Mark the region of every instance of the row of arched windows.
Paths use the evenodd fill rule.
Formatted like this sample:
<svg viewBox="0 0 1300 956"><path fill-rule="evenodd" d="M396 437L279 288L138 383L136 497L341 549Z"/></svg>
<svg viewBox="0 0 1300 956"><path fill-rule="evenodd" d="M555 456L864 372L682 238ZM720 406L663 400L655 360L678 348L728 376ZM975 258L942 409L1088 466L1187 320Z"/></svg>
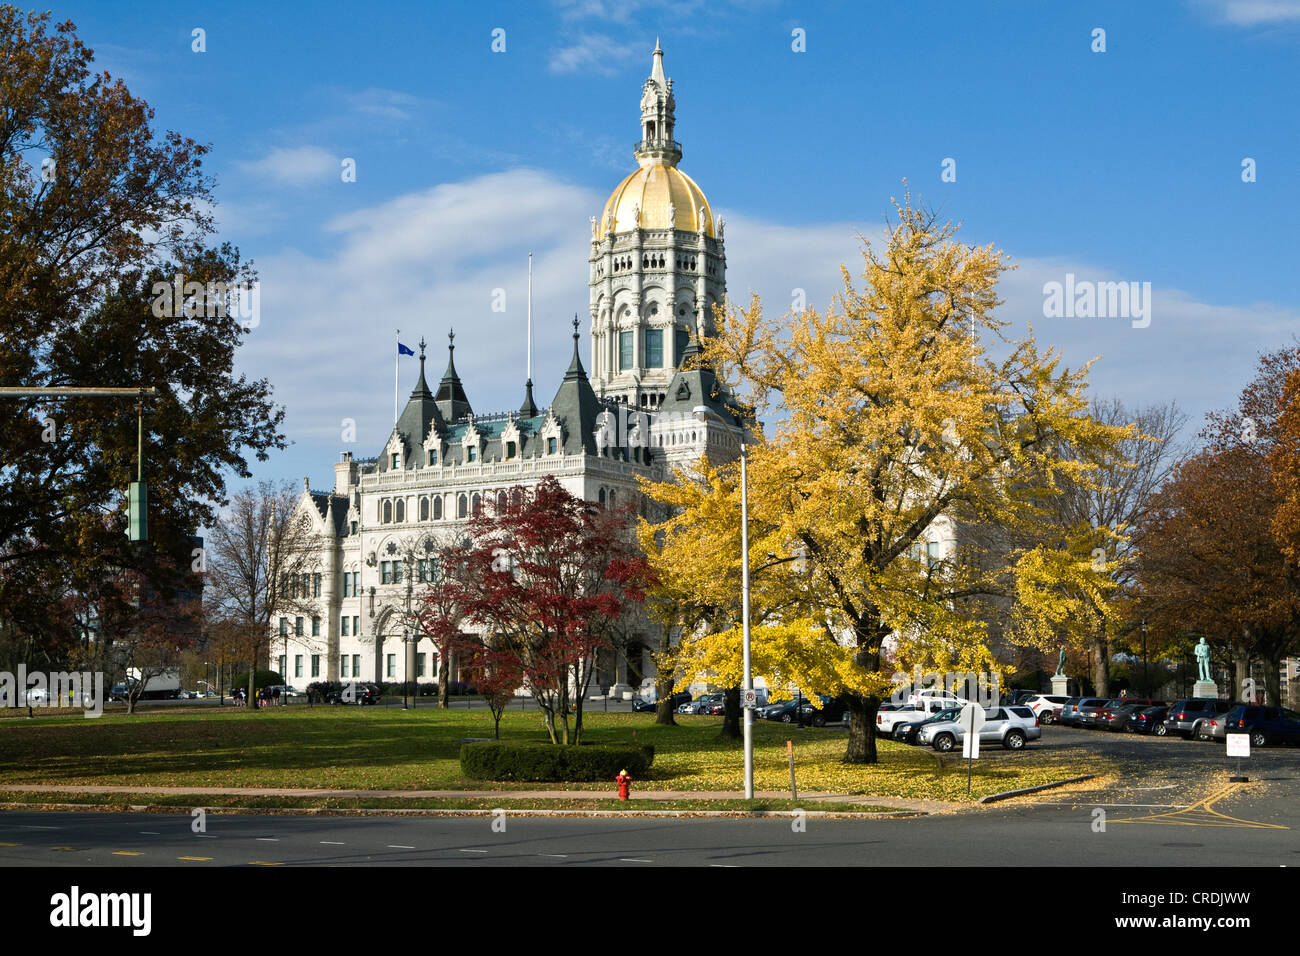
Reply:
<svg viewBox="0 0 1300 956"><path fill-rule="evenodd" d="M442 495L422 496L418 497L417 512L419 521L443 520L444 516L462 519L481 514L485 502L492 504L498 512L503 512L512 505L517 506L522 500L522 493L519 488L508 494L504 489L484 494L478 492L460 493L453 498L449 495L445 509ZM383 524L406 522L406 502L404 498L380 500L378 519Z"/></svg>

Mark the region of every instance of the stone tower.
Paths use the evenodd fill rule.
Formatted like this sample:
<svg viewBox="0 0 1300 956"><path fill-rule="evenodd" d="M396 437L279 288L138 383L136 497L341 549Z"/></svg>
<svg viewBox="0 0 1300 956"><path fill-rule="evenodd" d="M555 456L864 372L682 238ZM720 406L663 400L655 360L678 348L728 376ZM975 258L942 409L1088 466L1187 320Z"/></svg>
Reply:
<svg viewBox="0 0 1300 956"><path fill-rule="evenodd" d="M681 144L674 140L675 106L672 80L665 77L662 52L657 41L641 101L641 139L633 149L639 168L616 186L598 218L592 218L589 282L592 350L592 385L600 396L639 408L656 409L664 403L668 386L694 333L713 331L712 305L723 303L725 292L725 260L722 222L717 222L701 189L676 166L682 157Z"/></svg>

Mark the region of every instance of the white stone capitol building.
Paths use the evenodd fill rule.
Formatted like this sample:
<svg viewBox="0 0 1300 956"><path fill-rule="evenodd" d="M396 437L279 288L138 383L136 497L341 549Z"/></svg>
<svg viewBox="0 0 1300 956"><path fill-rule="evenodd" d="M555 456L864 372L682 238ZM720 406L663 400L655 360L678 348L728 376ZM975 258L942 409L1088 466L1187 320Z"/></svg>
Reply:
<svg viewBox="0 0 1300 956"><path fill-rule="evenodd" d="M707 367L682 372L683 359L696 351L695 335L712 332L712 307L725 299L724 234L699 186L677 168L683 149L673 138L675 102L658 43L641 100L641 138L634 149L639 168L617 185L592 227L590 259L591 376L581 363L576 319L572 359L548 407L537 406L529 379L518 411L476 415L454 364L454 338L449 336L447 367L435 391L426 382L423 340L418 383L376 459L358 460L343 452L330 492L304 488L296 518L309 520L316 544L309 560L310 605L273 622L272 657L288 683L301 687L314 680L431 681L438 671L431 641L405 642L408 600L418 601L429 571L420 558L426 540L461 540L466 519L486 503L494 504L516 486L529 487L550 474L575 495L602 504L635 500L638 476L660 478L707 453L716 462L736 457L743 431L731 399ZM658 641L656 627L646 621L643 646L600 658L595 684L637 684L653 672L645 647Z"/></svg>

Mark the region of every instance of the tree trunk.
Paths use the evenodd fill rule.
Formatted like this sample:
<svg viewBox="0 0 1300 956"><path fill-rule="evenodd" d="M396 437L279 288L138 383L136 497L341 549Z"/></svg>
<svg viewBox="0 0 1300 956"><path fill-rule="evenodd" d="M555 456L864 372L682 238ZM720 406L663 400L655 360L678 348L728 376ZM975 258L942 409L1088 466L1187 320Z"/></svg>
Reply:
<svg viewBox="0 0 1300 956"><path fill-rule="evenodd" d="M1244 681L1250 677L1250 657L1247 653L1234 651L1231 659L1232 673L1232 685L1228 690L1228 700L1242 700L1244 692Z"/></svg>
<svg viewBox="0 0 1300 956"><path fill-rule="evenodd" d="M849 694L847 700L850 713L849 738L843 762L848 763L874 764L878 762L878 754L876 744L876 716L882 700L877 696L865 697Z"/></svg>
<svg viewBox="0 0 1300 956"><path fill-rule="evenodd" d="M1271 706L1285 706L1281 693L1281 682L1282 658L1275 658L1271 656L1262 662L1262 668L1264 672L1266 697L1265 703Z"/></svg>
<svg viewBox="0 0 1300 956"><path fill-rule="evenodd" d="M256 660L254 660L250 666L247 693L247 707L256 712L258 703L256 697Z"/></svg>
<svg viewBox="0 0 1300 956"><path fill-rule="evenodd" d="M1104 624L1102 624L1091 644L1094 657L1094 671L1093 676L1094 692L1097 697L1105 698L1110 696L1109 679L1109 643L1105 635Z"/></svg>
<svg viewBox="0 0 1300 956"><path fill-rule="evenodd" d="M449 667L448 655L440 652L437 672L438 692L438 709L449 709L448 691Z"/></svg>
<svg viewBox="0 0 1300 956"><path fill-rule="evenodd" d="M743 739L743 731L740 724L740 694L741 688L737 686L725 689L724 694L724 720L718 736L719 741L732 742Z"/></svg>
<svg viewBox="0 0 1300 956"><path fill-rule="evenodd" d="M665 671L662 666L656 671L656 712L655 725L676 726L672 704L672 699L674 682L672 669ZM671 629L666 627L662 629L660 649L660 662L666 661L671 650Z"/></svg>

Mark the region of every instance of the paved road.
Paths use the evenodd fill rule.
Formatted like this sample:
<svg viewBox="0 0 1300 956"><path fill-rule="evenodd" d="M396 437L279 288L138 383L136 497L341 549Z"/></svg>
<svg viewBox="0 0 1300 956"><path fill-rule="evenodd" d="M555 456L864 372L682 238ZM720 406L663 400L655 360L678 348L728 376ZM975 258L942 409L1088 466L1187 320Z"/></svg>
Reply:
<svg viewBox="0 0 1300 956"><path fill-rule="evenodd" d="M0 814L0 866L339 866L670 866L912 865L927 859L962 865L1232 865L1257 866L1300 865L1299 821L1293 807L1288 830L1248 823L1214 825L1214 812L1242 814L1240 797L1227 796L1183 821L1152 819L1164 810L1111 808L1105 832L1095 832L1092 809L1085 805L1037 805L910 819L847 820L807 818L801 832L788 819L604 818L504 817L505 832L493 832L491 818L391 817L335 817L207 815L205 834L192 833L189 816L11 811Z"/></svg>

